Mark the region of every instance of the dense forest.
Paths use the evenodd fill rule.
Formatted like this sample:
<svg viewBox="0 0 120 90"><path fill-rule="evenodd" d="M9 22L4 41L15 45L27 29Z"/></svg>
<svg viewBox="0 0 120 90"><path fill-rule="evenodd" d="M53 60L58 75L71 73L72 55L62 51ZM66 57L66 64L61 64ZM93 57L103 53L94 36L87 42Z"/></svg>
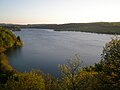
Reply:
<svg viewBox="0 0 120 90"><path fill-rule="evenodd" d="M14 30L20 30L20 28L33 28L48 29L52 29L56 31L77 31L86 32L97 33L112 34L120 34L120 22L95 22L93 23L76 23L62 24L33 24L23 25L19 25L15 24L17 25L7 24L0 24L0 26L3 26L11 29L12 28Z"/></svg>
<svg viewBox="0 0 120 90"><path fill-rule="evenodd" d="M66 64L62 65L58 65L59 70L61 73L61 78L56 78L47 73L47 75L42 72L43 71L37 70L32 70L29 72L20 73L20 72L14 70L9 64L9 60L7 60L7 56L4 54L4 50L13 47L18 47L22 46L22 42L19 36L17 37L9 30L5 29L1 27L0 30L0 90L120 90L120 38L116 36L112 38L110 42L106 43L106 44L102 53L100 62L95 64L92 66L85 67L81 67L81 63L79 55L76 54L73 58L69 59Z"/></svg>

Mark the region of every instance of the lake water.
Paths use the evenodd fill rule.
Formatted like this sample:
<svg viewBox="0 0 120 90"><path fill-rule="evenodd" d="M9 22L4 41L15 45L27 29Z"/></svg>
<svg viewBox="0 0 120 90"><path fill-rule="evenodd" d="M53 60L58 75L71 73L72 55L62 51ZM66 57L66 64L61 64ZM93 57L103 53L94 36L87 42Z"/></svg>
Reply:
<svg viewBox="0 0 120 90"><path fill-rule="evenodd" d="M66 59L68 59L75 55L75 54L79 54L82 62L82 66L85 66L92 65L95 63L100 61L101 54L104 46L106 42L110 41L110 39L112 36L113 35L99 34L90 33L78 32L72 32L60 31L62 32L55 31L48 29L22 29L22 31L14 31L13 33L20 36L22 38L23 42L24 43L22 48L12 49L8 50L7 53L9 61L10 64L17 70L21 72L29 71L32 69L37 69L41 70L45 73L49 73L53 75L54 76L59 76L58 69L58 64L64 64L66 63Z"/></svg>

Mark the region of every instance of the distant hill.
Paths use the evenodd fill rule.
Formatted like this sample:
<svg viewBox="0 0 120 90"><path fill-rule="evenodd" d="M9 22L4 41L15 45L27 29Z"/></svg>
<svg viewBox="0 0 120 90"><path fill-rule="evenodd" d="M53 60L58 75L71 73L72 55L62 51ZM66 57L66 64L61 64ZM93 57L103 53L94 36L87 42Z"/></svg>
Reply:
<svg viewBox="0 0 120 90"><path fill-rule="evenodd" d="M120 34L120 22L96 22L92 23L76 23L62 24L57 25L59 24L31 24L19 26L19 27L24 28L34 28L49 29L54 29L56 31L77 31L86 32L97 33L112 34Z"/></svg>
<svg viewBox="0 0 120 90"><path fill-rule="evenodd" d="M13 25L13 27L26 28L35 28L48 29L52 29L56 31L75 31L86 32L97 33L112 34L120 34L120 22L96 22L92 23L75 23L61 24L35 24L21 25ZM6 23L6 26L11 26L11 24L7 25Z"/></svg>
<svg viewBox="0 0 120 90"><path fill-rule="evenodd" d="M14 24L7 24L1 23L0 26L6 29L9 29L15 31L21 31L20 27L18 26L20 25Z"/></svg>

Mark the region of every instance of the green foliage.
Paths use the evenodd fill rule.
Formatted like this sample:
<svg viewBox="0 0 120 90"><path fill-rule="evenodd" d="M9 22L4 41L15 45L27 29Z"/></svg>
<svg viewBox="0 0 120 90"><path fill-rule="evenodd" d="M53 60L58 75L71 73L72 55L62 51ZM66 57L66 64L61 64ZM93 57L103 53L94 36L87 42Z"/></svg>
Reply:
<svg viewBox="0 0 120 90"><path fill-rule="evenodd" d="M4 47L0 47L0 53L4 52L6 49Z"/></svg>
<svg viewBox="0 0 120 90"><path fill-rule="evenodd" d="M63 90L61 86L61 82L60 79L53 77L49 74L45 75L44 74L45 86L45 90Z"/></svg>
<svg viewBox="0 0 120 90"><path fill-rule="evenodd" d="M80 57L78 55L74 55L76 56L72 58L73 59L68 60L67 64L63 66L61 65L59 65L59 68L62 75L62 81L65 81L62 83L64 83L63 87L70 90L76 90L77 87L78 89L76 80L78 79L78 75L79 75L81 70L80 63Z"/></svg>
<svg viewBox="0 0 120 90"><path fill-rule="evenodd" d="M112 71L115 71L120 73L119 69L120 71L120 39L117 38L119 37L114 37L116 38L112 38L112 40L108 43L107 43L105 48L104 48L102 56L104 64L105 64L107 70L108 69Z"/></svg>
<svg viewBox="0 0 120 90"><path fill-rule="evenodd" d="M113 89L116 90L120 89L120 85L119 87L120 83L120 39L117 37L116 37L112 38L112 40L108 43L107 43L103 51L102 57L103 73L101 76L104 76L101 78L102 82L108 87L112 89L111 90ZM105 77L106 79L103 78Z"/></svg>
<svg viewBox="0 0 120 90"><path fill-rule="evenodd" d="M0 47L3 47L7 49L8 48L19 46L23 45L22 44L22 42L19 36L18 37L17 39L16 37L11 31L7 29L1 28L0 31Z"/></svg>
<svg viewBox="0 0 120 90"><path fill-rule="evenodd" d="M21 41L20 36L17 36L17 40L20 41Z"/></svg>
<svg viewBox="0 0 120 90"><path fill-rule="evenodd" d="M0 53L0 72L4 73L10 71L14 70L13 69L8 63L7 56L6 55L2 53L1 55Z"/></svg>
<svg viewBox="0 0 120 90"><path fill-rule="evenodd" d="M104 66L103 61L98 62L100 63L95 63L94 68L95 71L98 72L102 72L104 70Z"/></svg>
<svg viewBox="0 0 120 90"><path fill-rule="evenodd" d="M100 89L106 90L104 89L111 90L120 90L120 40L119 38L115 36L116 37L113 37L111 41L109 43L108 42L104 48L102 56L102 60L98 63L94 65L94 71L98 73L99 74L97 74L93 77L97 79L96 80L95 86L97 86L97 90L102 90Z"/></svg>
<svg viewBox="0 0 120 90"><path fill-rule="evenodd" d="M8 62L7 57L4 53L1 53L0 56L0 83L5 83L7 81L8 77L14 74L15 72L15 70L10 66Z"/></svg>
<svg viewBox="0 0 120 90"><path fill-rule="evenodd" d="M9 76L13 75L13 74L17 72L10 66L8 62L7 57L3 52L7 49L12 47L21 46L22 45L22 41L21 41L19 36L19 40L17 40L16 36L9 30L2 27L0 27L0 82L4 83L3 82L5 83Z"/></svg>
<svg viewBox="0 0 120 90"><path fill-rule="evenodd" d="M7 80L6 84L4 84L3 88L6 90L45 90L45 86L43 77L39 75L38 75L35 73L29 72L31 73L23 73L15 74L12 76Z"/></svg>
<svg viewBox="0 0 120 90"><path fill-rule="evenodd" d="M0 26L0 30L4 29L2 28L4 27Z"/></svg>

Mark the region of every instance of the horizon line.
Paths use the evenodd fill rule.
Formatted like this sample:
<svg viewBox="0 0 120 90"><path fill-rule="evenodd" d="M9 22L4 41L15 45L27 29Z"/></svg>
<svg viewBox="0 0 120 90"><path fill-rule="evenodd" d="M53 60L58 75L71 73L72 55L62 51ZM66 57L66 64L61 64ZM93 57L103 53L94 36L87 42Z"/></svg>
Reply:
<svg viewBox="0 0 120 90"><path fill-rule="evenodd" d="M101 23L99 22L106 23L119 23L120 21L109 21L111 22L107 21L98 21L96 22L75 22L71 23L73 22L63 23L10 23L4 22L0 22L0 24L6 24L19 25L26 25L39 24L47 24L45 25L50 24L52 24L50 25L55 24L59 25L66 24L74 24L87 23Z"/></svg>

